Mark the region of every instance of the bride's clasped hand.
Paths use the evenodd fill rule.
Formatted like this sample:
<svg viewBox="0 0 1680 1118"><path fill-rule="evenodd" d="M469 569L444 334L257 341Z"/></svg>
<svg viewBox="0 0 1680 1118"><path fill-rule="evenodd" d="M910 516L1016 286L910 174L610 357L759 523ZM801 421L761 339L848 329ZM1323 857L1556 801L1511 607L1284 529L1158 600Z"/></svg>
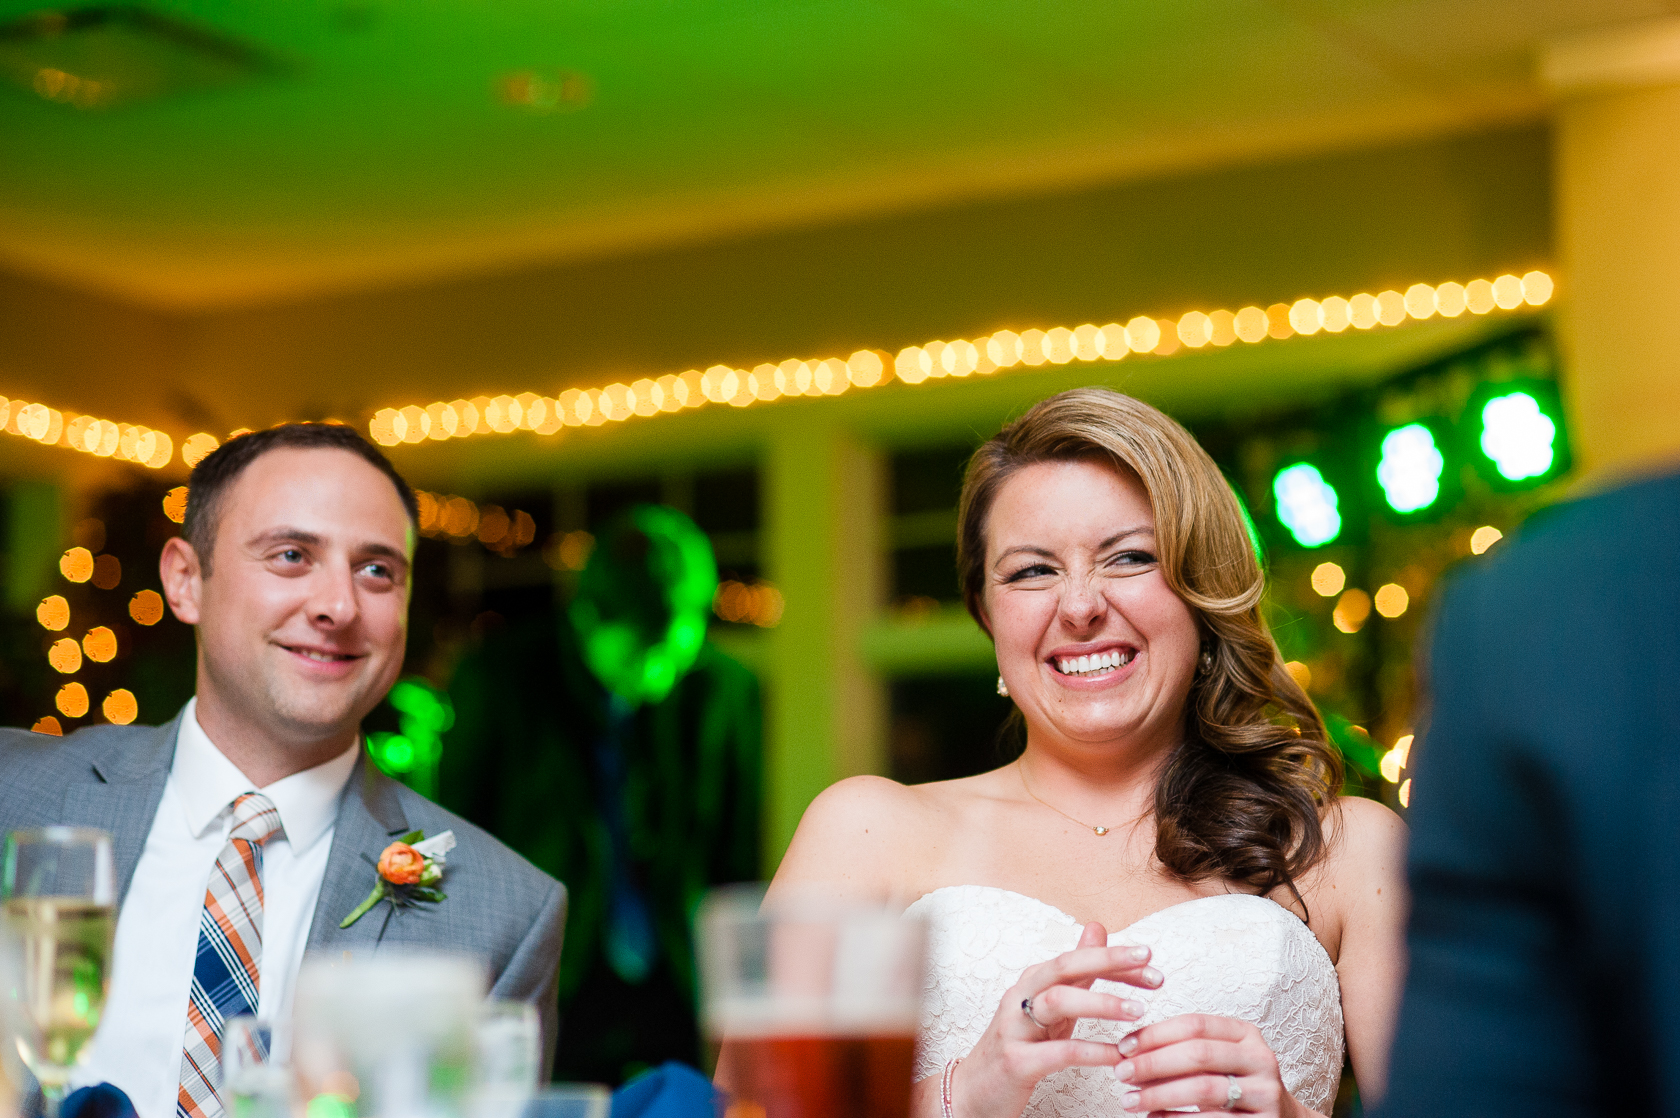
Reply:
<svg viewBox="0 0 1680 1118"><path fill-rule="evenodd" d="M965 603L996 649L999 691L1013 702L1014 760L980 775L916 786L859 776L830 787L808 809L771 886L770 898L817 886L838 902L892 906L927 922L929 938L910 1107L916 1118L1079 1118L1179 1110L1295 1118L1331 1110L1347 1053L1366 1099L1379 1094L1403 954L1402 824L1380 803L1341 795L1342 763L1311 700L1286 670L1259 608L1266 584L1238 502L1217 466L1183 429L1149 405L1103 389L1081 389L1044 401L981 447L968 465L959 512L959 571Z"/></svg>
<svg viewBox="0 0 1680 1118"><path fill-rule="evenodd" d="M950 1097L953 1112L976 1118L1014 1118L1021 1114L1041 1078L1067 1067L1112 1067L1120 1061L1117 1045L1073 1037L1075 1026L1081 1018L1133 1022L1144 1016L1146 1006L1133 998L1091 990L1094 980L1103 979L1144 989L1158 988L1164 977L1148 964L1150 949L1139 946L1107 946L1107 935L1101 924L1091 923L1083 928L1078 948L1026 969L1008 992L966 1062L951 1066L940 1089Z"/></svg>

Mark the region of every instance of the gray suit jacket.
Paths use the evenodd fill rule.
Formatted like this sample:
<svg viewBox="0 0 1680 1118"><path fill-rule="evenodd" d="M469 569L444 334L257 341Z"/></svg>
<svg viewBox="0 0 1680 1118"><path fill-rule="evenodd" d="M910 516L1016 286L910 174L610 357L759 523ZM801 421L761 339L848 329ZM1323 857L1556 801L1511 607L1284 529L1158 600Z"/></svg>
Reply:
<svg viewBox="0 0 1680 1118"><path fill-rule="evenodd" d="M557 972L567 901L565 888L481 829L434 804L381 773L364 755L358 759L340 806L325 873L307 944L309 951L371 951L379 937L384 905L343 931L337 925L371 890L375 873L363 858L375 859L390 842L411 830L423 830L428 837L452 829L459 843L448 856L443 884L448 899L395 913L381 943L477 955L488 967L493 997L529 1001L538 1007L544 1027L545 1067L551 1065L557 1033ZM170 772L181 714L163 727L94 725L63 738L0 728L0 831L60 824L96 827L112 834L119 903L125 898Z"/></svg>

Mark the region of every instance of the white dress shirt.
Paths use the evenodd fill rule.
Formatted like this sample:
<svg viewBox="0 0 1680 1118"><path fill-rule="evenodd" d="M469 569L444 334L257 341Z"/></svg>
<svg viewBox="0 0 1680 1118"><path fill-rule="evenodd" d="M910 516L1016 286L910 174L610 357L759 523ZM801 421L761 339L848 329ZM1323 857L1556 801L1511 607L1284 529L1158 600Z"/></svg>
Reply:
<svg viewBox="0 0 1680 1118"><path fill-rule="evenodd" d="M175 1114L190 988L205 894L212 868L227 842L234 798L257 788L210 740L196 719L196 698L184 709L170 774L117 922L109 995L89 1059L73 1080L75 1086L107 1081L127 1092L141 1118L171 1118ZM328 857L340 800L358 754L354 745L338 757L260 789L275 805L283 827L263 845L264 909L258 1016L269 1023L289 1021L294 982L303 956Z"/></svg>

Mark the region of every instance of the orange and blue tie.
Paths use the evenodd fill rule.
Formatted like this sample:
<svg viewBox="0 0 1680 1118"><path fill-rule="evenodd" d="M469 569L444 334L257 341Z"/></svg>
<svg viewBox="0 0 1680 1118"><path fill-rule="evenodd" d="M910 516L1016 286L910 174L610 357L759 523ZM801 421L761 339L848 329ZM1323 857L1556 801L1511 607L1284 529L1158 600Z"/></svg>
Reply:
<svg viewBox="0 0 1680 1118"><path fill-rule="evenodd" d="M225 1111L218 1089L222 1024L228 1017L257 1013L262 952L263 906L262 864L263 844L281 828L279 813L271 801L259 793L246 793L233 801L233 823L227 842L211 872L201 916L200 935L191 986L177 1104L177 1118L219 1118Z"/></svg>

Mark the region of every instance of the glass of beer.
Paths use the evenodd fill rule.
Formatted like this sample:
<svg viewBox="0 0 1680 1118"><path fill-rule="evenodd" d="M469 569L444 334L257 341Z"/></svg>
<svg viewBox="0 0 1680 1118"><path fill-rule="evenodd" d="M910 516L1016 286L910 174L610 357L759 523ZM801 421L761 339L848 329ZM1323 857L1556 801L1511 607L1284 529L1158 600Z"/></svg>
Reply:
<svg viewBox="0 0 1680 1118"><path fill-rule="evenodd" d="M66 827L11 831L0 851L0 910L19 954L20 982L6 995L14 1000L10 1014L20 1057L41 1085L49 1115L55 1115L73 1069L85 1056L100 1019L106 995L115 921L114 874L110 836L103 831Z"/></svg>
<svg viewBox="0 0 1680 1118"><path fill-rule="evenodd" d="M717 1058L717 1083L730 1097L726 1118L907 1118L926 938L925 923L884 908L839 905L811 895L765 902L761 888L730 888L713 893L701 907L698 938L704 1028Z"/></svg>

